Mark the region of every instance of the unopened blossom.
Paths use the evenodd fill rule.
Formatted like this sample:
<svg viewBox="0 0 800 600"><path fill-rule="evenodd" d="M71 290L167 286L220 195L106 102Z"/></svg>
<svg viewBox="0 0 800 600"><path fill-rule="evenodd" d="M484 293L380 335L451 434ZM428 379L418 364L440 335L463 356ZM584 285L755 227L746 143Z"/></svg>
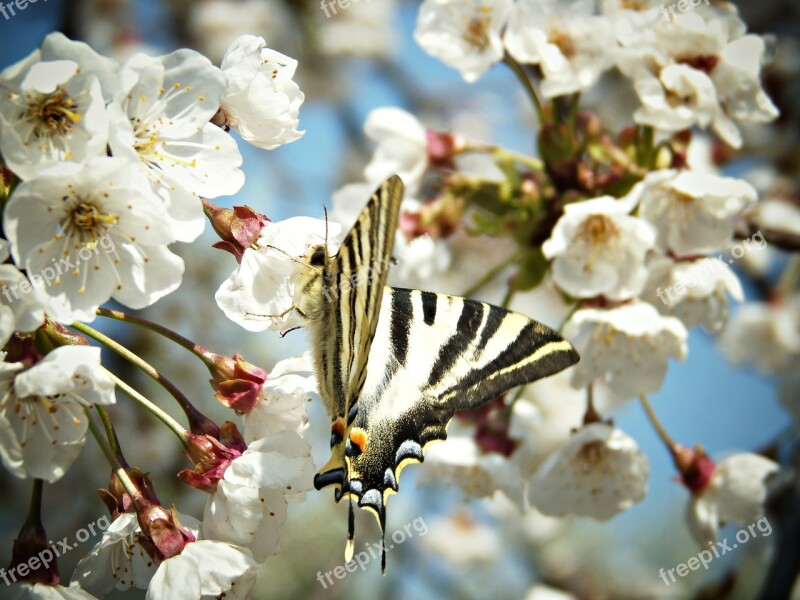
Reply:
<svg viewBox="0 0 800 600"><path fill-rule="evenodd" d="M175 239L186 242L192 241L202 232L205 221L200 197L211 198L236 193L245 181L240 167L242 159L235 141L231 136L209 121L217 113L225 87L225 76L207 59L193 50L181 49L158 58L136 54L122 68L120 74L121 88L109 109L111 124L109 143L114 155L124 157L138 166L137 170L147 176L151 188L160 198L166 208Z"/></svg>
<svg viewBox="0 0 800 600"><path fill-rule="evenodd" d="M108 137L109 120L103 92L109 93L115 86L113 61L96 53L84 43L71 41L60 33L52 33L45 38L42 46L20 61L0 72L0 148L5 164L19 177L24 180L31 178L42 168L64 161L80 161L105 154Z"/></svg>
<svg viewBox="0 0 800 600"><path fill-rule="evenodd" d="M639 300L613 308L607 309L588 308L578 310L564 326L564 336L572 342L581 357L581 361L572 368L572 386L582 388L599 378L605 381L612 392L623 398L631 398L643 394L654 393L660 389L666 375L669 357L684 360L687 353L687 330L676 317L662 315L650 304Z"/></svg>
<svg viewBox="0 0 800 600"><path fill-rule="evenodd" d="M735 217L756 203L757 193L749 183L741 179L721 177L708 173L665 170L651 172L635 189L632 195L640 194L639 216L653 225L657 232L657 245L662 250L682 257L719 251L727 247L733 239Z"/></svg>
<svg viewBox="0 0 800 600"><path fill-rule="evenodd" d="M215 296L217 303L228 318L250 331L262 331L266 329L282 331L301 324L301 318L293 308L302 301L302 281L308 270L307 260L310 253L317 245L325 245L327 236L328 252L332 255L337 251L332 239L339 233L339 225L308 217L295 217L283 221L267 223L254 247L246 249L237 268L220 287ZM328 284L322 293L332 302L339 293Z"/></svg>
<svg viewBox="0 0 800 600"><path fill-rule="evenodd" d="M702 546L717 539L719 527L724 523L730 521L743 525L758 524L761 530L761 520L767 521L764 515L764 503L767 492L766 479L780 467L773 461L753 453L741 453L732 455L716 464L711 463L710 476L702 481L692 490L693 494L687 506L687 520L691 531L696 541Z"/></svg>
<svg viewBox="0 0 800 600"><path fill-rule="evenodd" d="M688 329L701 324L707 331L720 331L727 322L728 312L728 294L740 303L744 300L744 293L738 278L728 265L717 258L706 258L690 261L674 262L666 257L659 257L647 263L650 277L642 298L655 306L662 314L677 316Z"/></svg>
<svg viewBox="0 0 800 600"><path fill-rule="evenodd" d="M502 59L504 51L500 33L505 25L512 6L512 0L424 0L421 6L414 35L415 40L425 51L441 60L446 64L459 70L467 82L474 82L495 63Z"/></svg>
<svg viewBox="0 0 800 600"><path fill-rule="evenodd" d="M594 2L590 0L519 0L514 5L504 37L504 43L510 54L519 62L539 65L544 76L542 83L542 94L549 98L580 92L592 86L604 72L613 65L613 56L609 49L613 42L611 23L606 17L594 15Z"/></svg>
<svg viewBox="0 0 800 600"><path fill-rule="evenodd" d="M136 174L136 166L121 158L96 158L85 165L66 163L54 165L33 179L20 184L5 207L3 222L15 262L25 267L30 277L42 279L41 291L49 297L47 311L54 319L68 324L75 320L94 320L97 307L112 298L131 308L144 308L180 286L184 266L183 261L166 247L175 240L165 208Z"/></svg>
<svg viewBox="0 0 800 600"><path fill-rule="evenodd" d="M737 148L741 146L742 138L735 121L770 122L778 116L778 111L761 87L760 73L766 46L760 36L745 33L744 25L734 13L723 14L694 10L666 20L657 20L651 34L619 38L624 45L617 54L617 64L624 74L633 79L634 87L643 106L634 113L635 122L667 131L677 131L696 125L702 128L711 128L728 144Z"/></svg>
<svg viewBox="0 0 800 600"><path fill-rule="evenodd" d="M377 144L371 160L364 170L364 174L367 180L376 186L393 174L399 175L403 181L407 195L414 195L417 191L428 166L428 144L426 130L414 115L404 110L394 107L381 107L370 112L364 124L364 131L367 137Z"/></svg>
<svg viewBox="0 0 800 600"><path fill-rule="evenodd" d="M616 200L608 195L590 200L567 205L564 214L556 224L549 239L544 242L542 249L545 257L552 260L553 281L563 290L574 297L589 298L602 295L611 300L621 300L635 297L644 287L647 277L645 254L655 245L655 231L646 221L628 214L633 208L628 200Z"/></svg>
<svg viewBox="0 0 800 600"><path fill-rule="evenodd" d="M229 463L215 489L209 496L204 513L202 530L204 538L224 541L249 549L257 561L261 562L269 556L278 552L278 535L287 518L287 498L311 490L315 467L312 459L310 446L294 431L284 430L251 443L243 453Z"/></svg>
<svg viewBox="0 0 800 600"><path fill-rule="evenodd" d="M61 478L83 449L88 424L85 410L95 404L108 405L115 402L113 381L100 365L100 348L84 346L63 346L55 349L33 365L22 362L0 362L0 457L4 466L17 477L34 477L53 482Z"/></svg>
<svg viewBox="0 0 800 600"><path fill-rule="evenodd" d="M272 149L300 138L304 132L298 131L299 110L305 96L293 79L297 66L297 61L267 47L263 38L245 34L233 41L222 60L221 68L226 80L226 88L221 100L221 108L225 117L225 123L238 132L244 140L260 148Z"/></svg>
<svg viewBox="0 0 800 600"><path fill-rule="evenodd" d="M752 364L760 371L766 373L787 373L796 372L800 366L800 293L787 298L779 299L772 303L758 302L747 303L734 314L729 324L720 337L720 346L726 357L735 364Z"/></svg>
<svg viewBox="0 0 800 600"><path fill-rule="evenodd" d="M306 354L302 356L289 358L280 361L271 369L254 406L244 417L244 439L249 442L273 435L282 430L287 430L301 433L306 427L308 423L306 408L310 393L317 393L317 379L312 375L303 375L299 373L310 373L313 369L310 355Z"/></svg>
<svg viewBox="0 0 800 600"><path fill-rule="evenodd" d="M620 430L603 423L593 423L582 428L572 435L562 449L551 455L535 475L529 488L528 498L533 505L544 514L554 516L570 515L591 517L600 520L607 520L643 499L646 495L649 464L647 458L639 449L634 439Z"/></svg>

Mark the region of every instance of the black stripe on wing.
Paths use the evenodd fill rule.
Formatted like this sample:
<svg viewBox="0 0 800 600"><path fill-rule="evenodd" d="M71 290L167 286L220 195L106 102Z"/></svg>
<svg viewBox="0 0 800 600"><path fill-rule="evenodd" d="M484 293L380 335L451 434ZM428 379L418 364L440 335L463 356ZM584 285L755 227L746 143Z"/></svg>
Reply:
<svg viewBox="0 0 800 600"><path fill-rule="evenodd" d="M377 189L368 202L343 242L337 255L329 260L326 266L325 280L335 282L338 301L331 308L337 312L333 343L335 351L329 359L339 364L331 370L334 381L333 389L342 391L344 402L340 404L338 417L342 417L349 409L351 403L356 402L366 376L367 355L375 333L389 264L391 256L403 192L403 184L399 177L393 175Z"/></svg>

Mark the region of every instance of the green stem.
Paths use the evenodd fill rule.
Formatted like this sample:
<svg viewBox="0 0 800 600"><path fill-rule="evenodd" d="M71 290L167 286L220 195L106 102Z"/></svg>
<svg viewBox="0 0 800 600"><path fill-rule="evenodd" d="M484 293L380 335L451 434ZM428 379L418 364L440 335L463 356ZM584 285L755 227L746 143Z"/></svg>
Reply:
<svg viewBox="0 0 800 600"><path fill-rule="evenodd" d="M580 92L576 92L571 98L567 120L568 129L569 135L568 139L572 139L577 123L577 116L580 102L581 94Z"/></svg>
<svg viewBox="0 0 800 600"><path fill-rule="evenodd" d="M84 407L89 429L107 460L113 471L120 481L134 504L135 509L138 511L136 504L136 499L139 494L135 484L132 482L124 468L117 459L98 427L94 422L90 415L89 409Z"/></svg>
<svg viewBox="0 0 800 600"><path fill-rule="evenodd" d="M640 401L650 421L660 438L667 447L671 454L675 455L675 449L678 447L676 443L667 432L655 413L651 404L648 399L646 394L639 394Z"/></svg>
<svg viewBox="0 0 800 600"><path fill-rule="evenodd" d="M191 423L196 423L207 421L206 417L195 408L188 399L170 380L165 377L155 368L140 357L111 338L87 325L77 321L72 323L71 327L92 338L115 352L139 368L171 394L181 407Z"/></svg>
<svg viewBox="0 0 800 600"><path fill-rule="evenodd" d="M470 297L494 279L505 269L516 261L520 257L520 253L516 253L504 260L489 271L467 290L461 295L465 297Z"/></svg>
<svg viewBox="0 0 800 600"><path fill-rule="evenodd" d="M565 326L576 312L583 306L583 300L580 300L573 305L561 324L558 329L558 333L562 333Z"/></svg>
<svg viewBox="0 0 800 600"><path fill-rule="evenodd" d="M523 68L510 54L506 53L503 59L503 61L515 74L525 89L534 106L541 125L546 122L546 117L542 101L539 96L537 91L530 80Z"/></svg>
<svg viewBox="0 0 800 600"><path fill-rule="evenodd" d="M509 288L506 293L501 303L502 307L507 309L509 306L516 292L516 289Z"/></svg>
<svg viewBox="0 0 800 600"><path fill-rule="evenodd" d="M108 370L105 370L119 388L124 393L151 413L169 428L181 441L185 446L187 433L184 427L164 411L141 394Z"/></svg>
<svg viewBox="0 0 800 600"><path fill-rule="evenodd" d="M210 368L215 368L214 364L205 354L205 348L199 345L179 334L159 324L144 318L119 311L104 308L100 308L96 311L99 316L137 325L152 331L174 342L180 346L190 351L203 361Z"/></svg>
<svg viewBox="0 0 800 600"><path fill-rule="evenodd" d="M123 466L127 467L127 464L122 453L118 437L115 432L111 418L105 406L99 405L94 405L100 417L103 424L108 442L116 458Z"/></svg>

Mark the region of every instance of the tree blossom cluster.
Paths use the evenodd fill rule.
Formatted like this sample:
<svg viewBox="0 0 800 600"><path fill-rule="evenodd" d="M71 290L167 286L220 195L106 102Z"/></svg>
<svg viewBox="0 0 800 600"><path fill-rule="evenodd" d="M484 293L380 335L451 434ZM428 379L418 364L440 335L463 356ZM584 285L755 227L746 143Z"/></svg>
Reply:
<svg viewBox="0 0 800 600"><path fill-rule="evenodd" d="M198 346L186 345L210 369L216 399L244 418L242 434L233 421L215 425L176 390L190 426L187 430L103 367L99 348L89 346L88 335L117 351L122 347L88 326L109 299L132 310L146 307L180 287L185 263L171 248L177 242L192 242L202 233L206 220L203 200L236 193L243 184L242 158L231 128L255 147L271 149L299 138L298 115L304 96L293 79L297 61L266 47L263 39L245 35L231 44L219 69L198 52L184 49L159 57L137 54L121 65L81 43L54 32L29 56L0 73L0 150L3 160L2 290L2 402L0 406L0 460L15 477L32 479L40 503L42 485L60 480L79 456L90 430L109 458L112 476L102 496L114 520L99 542L79 564L68 587L62 586L57 564L43 565L14 581L10 593L14 597L102 598L113 589L144 588L148 598L248 597L260 563L278 551L278 537L287 517L288 503L302 501L315 471L308 444L301 436L307 422L304 404L316 385L306 358L277 363L270 374L239 357L223 357ZM178 437L191 466L177 475L186 483L209 494L202 521L163 506L148 475L126 464L109 409L116 401L117 387L160 417ZM25 523L14 546L14 561L26 562L47 538L38 517ZM104 423L108 435L100 433L98 418Z"/></svg>

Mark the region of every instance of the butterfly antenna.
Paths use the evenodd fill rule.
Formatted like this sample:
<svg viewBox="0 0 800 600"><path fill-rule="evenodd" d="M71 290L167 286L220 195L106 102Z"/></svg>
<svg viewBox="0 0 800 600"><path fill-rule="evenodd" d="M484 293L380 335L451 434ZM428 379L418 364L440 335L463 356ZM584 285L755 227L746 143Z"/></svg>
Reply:
<svg viewBox="0 0 800 600"><path fill-rule="evenodd" d="M326 256L328 253L327 249L328 245L328 216L327 209L325 205L323 205L323 208L325 220L325 244Z"/></svg>

